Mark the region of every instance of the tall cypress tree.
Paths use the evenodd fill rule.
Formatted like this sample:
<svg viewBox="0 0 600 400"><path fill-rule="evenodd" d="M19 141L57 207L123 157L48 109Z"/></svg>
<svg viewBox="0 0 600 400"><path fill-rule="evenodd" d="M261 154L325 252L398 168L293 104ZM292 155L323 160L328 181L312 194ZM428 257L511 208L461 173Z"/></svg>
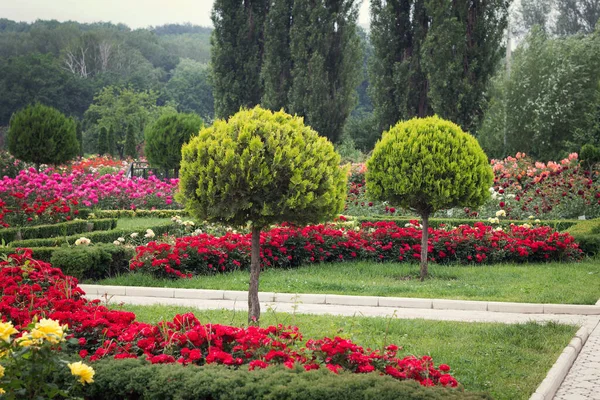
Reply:
<svg viewBox="0 0 600 400"><path fill-rule="evenodd" d="M293 63L291 74L293 80L288 99L290 112L303 116L306 123L322 135L335 142L340 138L344 124L356 102L356 88L360 80L361 57L360 44L356 24L358 9L355 0L295 0L292 11L293 19L290 34L291 59Z"/></svg>
<svg viewBox="0 0 600 400"><path fill-rule="evenodd" d="M374 48L374 56L370 70L372 87L371 94L381 129L386 129L397 121L417 116L421 117L435 113L460 125L466 130L474 131L480 121L484 99L484 91L503 53L501 43L507 22L509 0L473 0L466 2L450 2L443 0L371 0L371 36Z"/></svg>
<svg viewBox="0 0 600 400"><path fill-rule="evenodd" d="M125 150L125 156L133 158L137 158L137 152L135 140L135 136L134 129L132 124L130 124L129 126L128 124L126 135L124 152Z"/></svg>
<svg viewBox="0 0 600 400"><path fill-rule="evenodd" d="M107 153L108 149L108 135L106 127L102 126L100 130L98 137L98 143L97 148L98 154L103 155Z"/></svg>
<svg viewBox="0 0 600 400"><path fill-rule="evenodd" d="M291 68L292 70L292 62L290 48L290 32L292 24L292 12L294 0L278 0L273 2L269 10L265 25L265 37L264 56L261 74L264 87L263 88L262 107L277 111L283 108L287 110L288 106L288 96L292 83Z"/></svg>
<svg viewBox="0 0 600 400"><path fill-rule="evenodd" d="M269 0L215 0L211 16L214 26L211 41L212 46L211 55L213 90L215 105L215 114L217 118L226 118L239 111L240 107L252 107L260 103L262 95L261 72L264 42L264 24L269 4Z"/></svg>

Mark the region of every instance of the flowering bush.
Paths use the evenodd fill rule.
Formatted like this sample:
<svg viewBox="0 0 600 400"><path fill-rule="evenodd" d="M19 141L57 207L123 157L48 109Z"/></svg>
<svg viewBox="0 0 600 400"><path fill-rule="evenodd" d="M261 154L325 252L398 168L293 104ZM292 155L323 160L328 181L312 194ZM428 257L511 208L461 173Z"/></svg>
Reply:
<svg viewBox="0 0 600 400"><path fill-rule="evenodd" d="M261 257L263 267L292 267L307 263L331 262L349 260L390 261L419 261L421 248L421 231L417 221L413 221L406 227L399 227L393 222L364 223L360 228L350 229L332 225L319 225L300 228L289 226L277 227L261 234ZM441 263L451 262L470 263L564 261L574 261L581 258L581 252L574 240L568 233L560 233L543 226L532 227L512 225L505 230L476 222L473 226L465 225L450 229L429 229L428 253L430 261ZM227 233L223 236L217 237L206 234L176 238L174 244L152 242L137 248L137 253L131 264L131 269L147 271L157 276L189 277L193 274L207 274L248 268L250 260L250 236L246 234Z"/></svg>
<svg viewBox="0 0 600 400"><path fill-rule="evenodd" d="M92 155L94 156L81 158L66 166L60 167L60 172L76 172L92 174L100 172L111 173L111 172L116 173L120 171L125 170L128 165L128 161L120 160L116 160L109 156Z"/></svg>
<svg viewBox="0 0 600 400"><path fill-rule="evenodd" d="M35 317L20 333L10 321L4 322L0 321L0 394L12 399L23 398L31 399L38 398L53 398L57 396L65 398L79 398L73 396L74 389L73 384L65 388L60 388L52 382L53 374L67 365L71 370L72 375L78 377L81 384L88 384L93 382L94 369L80 362L68 364L57 355L66 339L67 325L61 326L59 322L55 320L42 318L39 322Z"/></svg>
<svg viewBox="0 0 600 400"><path fill-rule="evenodd" d="M452 215L460 217L493 217L498 210L504 210L509 219L525 219L531 216L542 219L575 218L584 214L588 219L600 216L600 185L599 181L600 171L593 168L584 168L580 162L577 154L573 153L566 158L557 162L550 161L546 163L537 162L522 153L517 153L515 157L510 156L502 160L490 160L494 173L494 184L490 189L493 197L478 210L464 209L451 211ZM353 164L349 181L349 191L345 210L346 214L364 216L390 214L390 206L382 203L370 201L365 191L364 176L366 169L365 164ZM403 211L394 209L396 215Z"/></svg>
<svg viewBox="0 0 600 400"><path fill-rule="evenodd" d="M179 207L173 200L173 195L178 183L176 179L163 181L151 175L148 179L137 177L128 180L123 171L116 174L96 175L76 171L71 173L58 173L48 170L39 173L32 169L21 171L15 179L6 177L0 180L0 222L1 226L16 225L29 225L70 220L77 214L80 207L95 207L105 209L132 209L143 208L150 209L159 208L166 209Z"/></svg>
<svg viewBox="0 0 600 400"><path fill-rule="evenodd" d="M334 372L345 370L357 373L379 372L401 380L415 380L426 386L437 385L455 387L459 384L449 372L450 367L444 364L436 366L430 357L398 356L399 347L391 344L380 350L366 349L340 337L310 340L302 347L302 336L297 327L271 326L264 328L253 326L243 328L214 324L203 324L191 313L176 316L173 320L155 325L137 322L133 313L108 309L99 304L99 300L87 301L75 278L63 275L61 271L47 263L32 259L30 249L20 254L10 255L7 261L0 262L0 313L3 323L0 327L0 340L13 334L7 326L21 329L31 323L35 316L43 316L69 326L73 340L66 343L66 349L79 352L81 358L93 361L107 357L118 359L143 357L151 363L212 364L221 364L236 368L244 367L252 370L278 364L291 368L297 363L307 370L326 368ZM70 367L84 382L91 378L90 372L73 363Z"/></svg>

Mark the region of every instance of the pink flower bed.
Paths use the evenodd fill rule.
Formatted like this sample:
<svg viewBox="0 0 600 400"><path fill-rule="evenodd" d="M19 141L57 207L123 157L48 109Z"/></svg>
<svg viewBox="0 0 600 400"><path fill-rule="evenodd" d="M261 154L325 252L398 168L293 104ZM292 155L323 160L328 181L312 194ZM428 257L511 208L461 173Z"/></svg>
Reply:
<svg viewBox="0 0 600 400"><path fill-rule="evenodd" d="M279 364L292 368L296 363L308 370L326 368L335 373L342 370L358 373L377 373L401 380L414 379L424 386L437 385L455 387L459 384L449 372L450 366L443 364L436 366L430 356L398 356L399 347L391 344L380 350L365 349L349 340L338 337L309 340L303 345L302 336L297 327L272 326L243 328L209 323L203 324L191 313L176 316L172 321L165 321L155 325L135 321L135 313L110 310L95 301L87 301L75 278L66 275L49 264L31 258L31 252L27 249L21 254L10 255L7 261L0 261L0 318L2 322L11 321L19 330L29 324L35 316L53 319L68 325L72 338L78 339L76 344L68 344L68 350L79 353L80 357L93 361L108 357L117 359L142 357L151 363L218 364L252 370Z"/></svg>

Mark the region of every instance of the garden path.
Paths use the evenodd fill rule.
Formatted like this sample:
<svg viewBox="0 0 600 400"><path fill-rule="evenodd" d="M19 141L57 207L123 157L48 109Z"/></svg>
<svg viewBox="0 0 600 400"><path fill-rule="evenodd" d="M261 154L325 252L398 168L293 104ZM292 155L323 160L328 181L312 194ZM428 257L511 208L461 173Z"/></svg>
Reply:
<svg viewBox="0 0 600 400"><path fill-rule="evenodd" d="M585 327L591 334L554 397L533 397L536 399L553 400L600 400L600 315L556 314L539 314L511 312L495 312L489 311L422 308L407 308L355 305L317 304L281 302L261 302L263 313L272 311L292 313L327 314L348 316L391 317L406 319L422 319L473 322L520 323L531 321L545 322L552 321ZM243 300L222 300L162 297L88 294L89 299L99 298L112 304L154 305L156 304L173 305L203 309L218 309L247 310L247 302ZM86 285L80 285L86 290ZM100 289L96 293L103 293Z"/></svg>

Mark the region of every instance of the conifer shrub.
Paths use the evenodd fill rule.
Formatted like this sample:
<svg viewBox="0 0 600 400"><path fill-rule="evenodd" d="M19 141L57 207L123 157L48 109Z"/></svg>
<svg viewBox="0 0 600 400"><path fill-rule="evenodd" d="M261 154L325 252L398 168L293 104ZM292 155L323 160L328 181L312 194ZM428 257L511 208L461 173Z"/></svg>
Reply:
<svg viewBox="0 0 600 400"><path fill-rule="evenodd" d="M276 223L287 222L298 224L318 223L336 217L343 208L346 194L347 171L339 167L340 157L335 151L332 143L304 124L302 119L282 112L273 112L257 107L247 110L241 110L227 121L217 120L212 127L203 129L182 148L178 201L195 218L232 226L250 225L252 233L251 264L249 295L249 323L257 322L261 313L258 298L258 283L260 268L260 233L262 229Z"/></svg>
<svg viewBox="0 0 600 400"><path fill-rule="evenodd" d="M429 217L438 210L457 207L478 207L490 197L489 189L493 182L493 173L487 157L474 137L464 132L458 125L435 116L426 118L418 118L398 123L388 131L383 133L382 139L377 142L372 155L367 163L366 184L369 195L375 200L389 201L393 204L416 212L422 219L421 264L421 281L427 276L427 256Z"/></svg>

